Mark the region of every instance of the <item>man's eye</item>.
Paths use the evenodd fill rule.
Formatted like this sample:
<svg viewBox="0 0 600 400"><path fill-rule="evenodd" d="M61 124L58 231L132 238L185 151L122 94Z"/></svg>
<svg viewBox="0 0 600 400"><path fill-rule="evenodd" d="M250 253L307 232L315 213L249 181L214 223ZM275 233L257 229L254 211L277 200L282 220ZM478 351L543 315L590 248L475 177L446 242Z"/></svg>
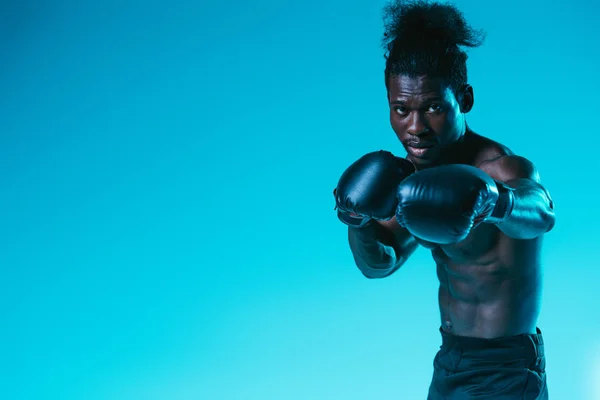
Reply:
<svg viewBox="0 0 600 400"><path fill-rule="evenodd" d="M396 106L394 109L397 114L406 114L407 110L406 107L400 106Z"/></svg>
<svg viewBox="0 0 600 400"><path fill-rule="evenodd" d="M440 105L436 104L431 104L429 107L428 112L438 112L442 111L442 109Z"/></svg>

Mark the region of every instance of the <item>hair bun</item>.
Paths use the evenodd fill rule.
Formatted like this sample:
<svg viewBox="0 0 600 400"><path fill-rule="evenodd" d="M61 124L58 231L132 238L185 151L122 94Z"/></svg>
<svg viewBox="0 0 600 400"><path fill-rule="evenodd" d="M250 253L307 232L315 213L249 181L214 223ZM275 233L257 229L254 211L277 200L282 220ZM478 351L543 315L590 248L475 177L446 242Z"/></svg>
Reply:
<svg viewBox="0 0 600 400"><path fill-rule="evenodd" d="M431 48L444 49L448 50L457 48L458 46L477 47L483 42L484 37L483 33L474 30L468 26L462 13L456 8L450 5L439 3L429 3L425 1L395 1L384 7L384 44L389 50L393 41L402 42L403 47L412 47L422 49Z"/></svg>

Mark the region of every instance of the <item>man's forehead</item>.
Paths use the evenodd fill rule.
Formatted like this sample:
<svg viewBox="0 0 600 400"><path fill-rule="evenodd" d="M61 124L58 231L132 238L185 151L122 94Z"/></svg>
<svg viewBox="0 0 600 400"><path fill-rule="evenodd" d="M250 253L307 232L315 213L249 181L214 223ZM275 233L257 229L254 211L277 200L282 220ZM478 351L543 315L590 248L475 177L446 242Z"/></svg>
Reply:
<svg viewBox="0 0 600 400"><path fill-rule="evenodd" d="M389 88L391 94L402 95L427 95L429 96L436 95L444 98L448 93L450 89L444 80L440 78L423 75L419 76L399 75L390 77Z"/></svg>

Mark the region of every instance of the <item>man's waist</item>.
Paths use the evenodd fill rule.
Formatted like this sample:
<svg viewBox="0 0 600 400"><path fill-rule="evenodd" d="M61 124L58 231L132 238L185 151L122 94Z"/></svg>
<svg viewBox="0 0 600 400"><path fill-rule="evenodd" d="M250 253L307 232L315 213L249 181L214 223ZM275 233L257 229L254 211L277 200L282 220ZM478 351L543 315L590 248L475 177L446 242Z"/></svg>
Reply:
<svg viewBox="0 0 600 400"><path fill-rule="evenodd" d="M540 329L536 327L536 333L524 333L491 338L459 335L449 332L440 327L440 331L442 338L442 344L441 348L446 351L455 350L462 352L462 353L471 351L495 349L518 353L528 357L540 357L544 356L544 343L542 333Z"/></svg>

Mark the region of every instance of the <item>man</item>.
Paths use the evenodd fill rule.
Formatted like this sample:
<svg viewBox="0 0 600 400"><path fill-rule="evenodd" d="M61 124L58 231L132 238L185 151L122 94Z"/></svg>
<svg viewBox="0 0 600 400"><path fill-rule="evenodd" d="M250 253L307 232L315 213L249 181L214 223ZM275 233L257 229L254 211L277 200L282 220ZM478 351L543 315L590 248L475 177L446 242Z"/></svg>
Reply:
<svg viewBox="0 0 600 400"><path fill-rule="evenodd" d="M439 293L442 345L434 360L434 372L427 399L548 399L542 332L537 328L541 291L540 255L543 235L553 228L555 220L552 201L533 164L501 144L476 133L467 125L465 116L474 106L474 90L467 82L466 54L460 47L476 47L482 43L483 35L469 26L460 11L449 5L421 2L394 2L385 7L386 84L392 128L407 152L407 158L399 158L386 151L368 153L352 164L343 174L334 192L339 220L348 225L349 245L357 266L366 278L383 278L391 275L404 264L419 245L431 250L440 282Z"/></svg>

